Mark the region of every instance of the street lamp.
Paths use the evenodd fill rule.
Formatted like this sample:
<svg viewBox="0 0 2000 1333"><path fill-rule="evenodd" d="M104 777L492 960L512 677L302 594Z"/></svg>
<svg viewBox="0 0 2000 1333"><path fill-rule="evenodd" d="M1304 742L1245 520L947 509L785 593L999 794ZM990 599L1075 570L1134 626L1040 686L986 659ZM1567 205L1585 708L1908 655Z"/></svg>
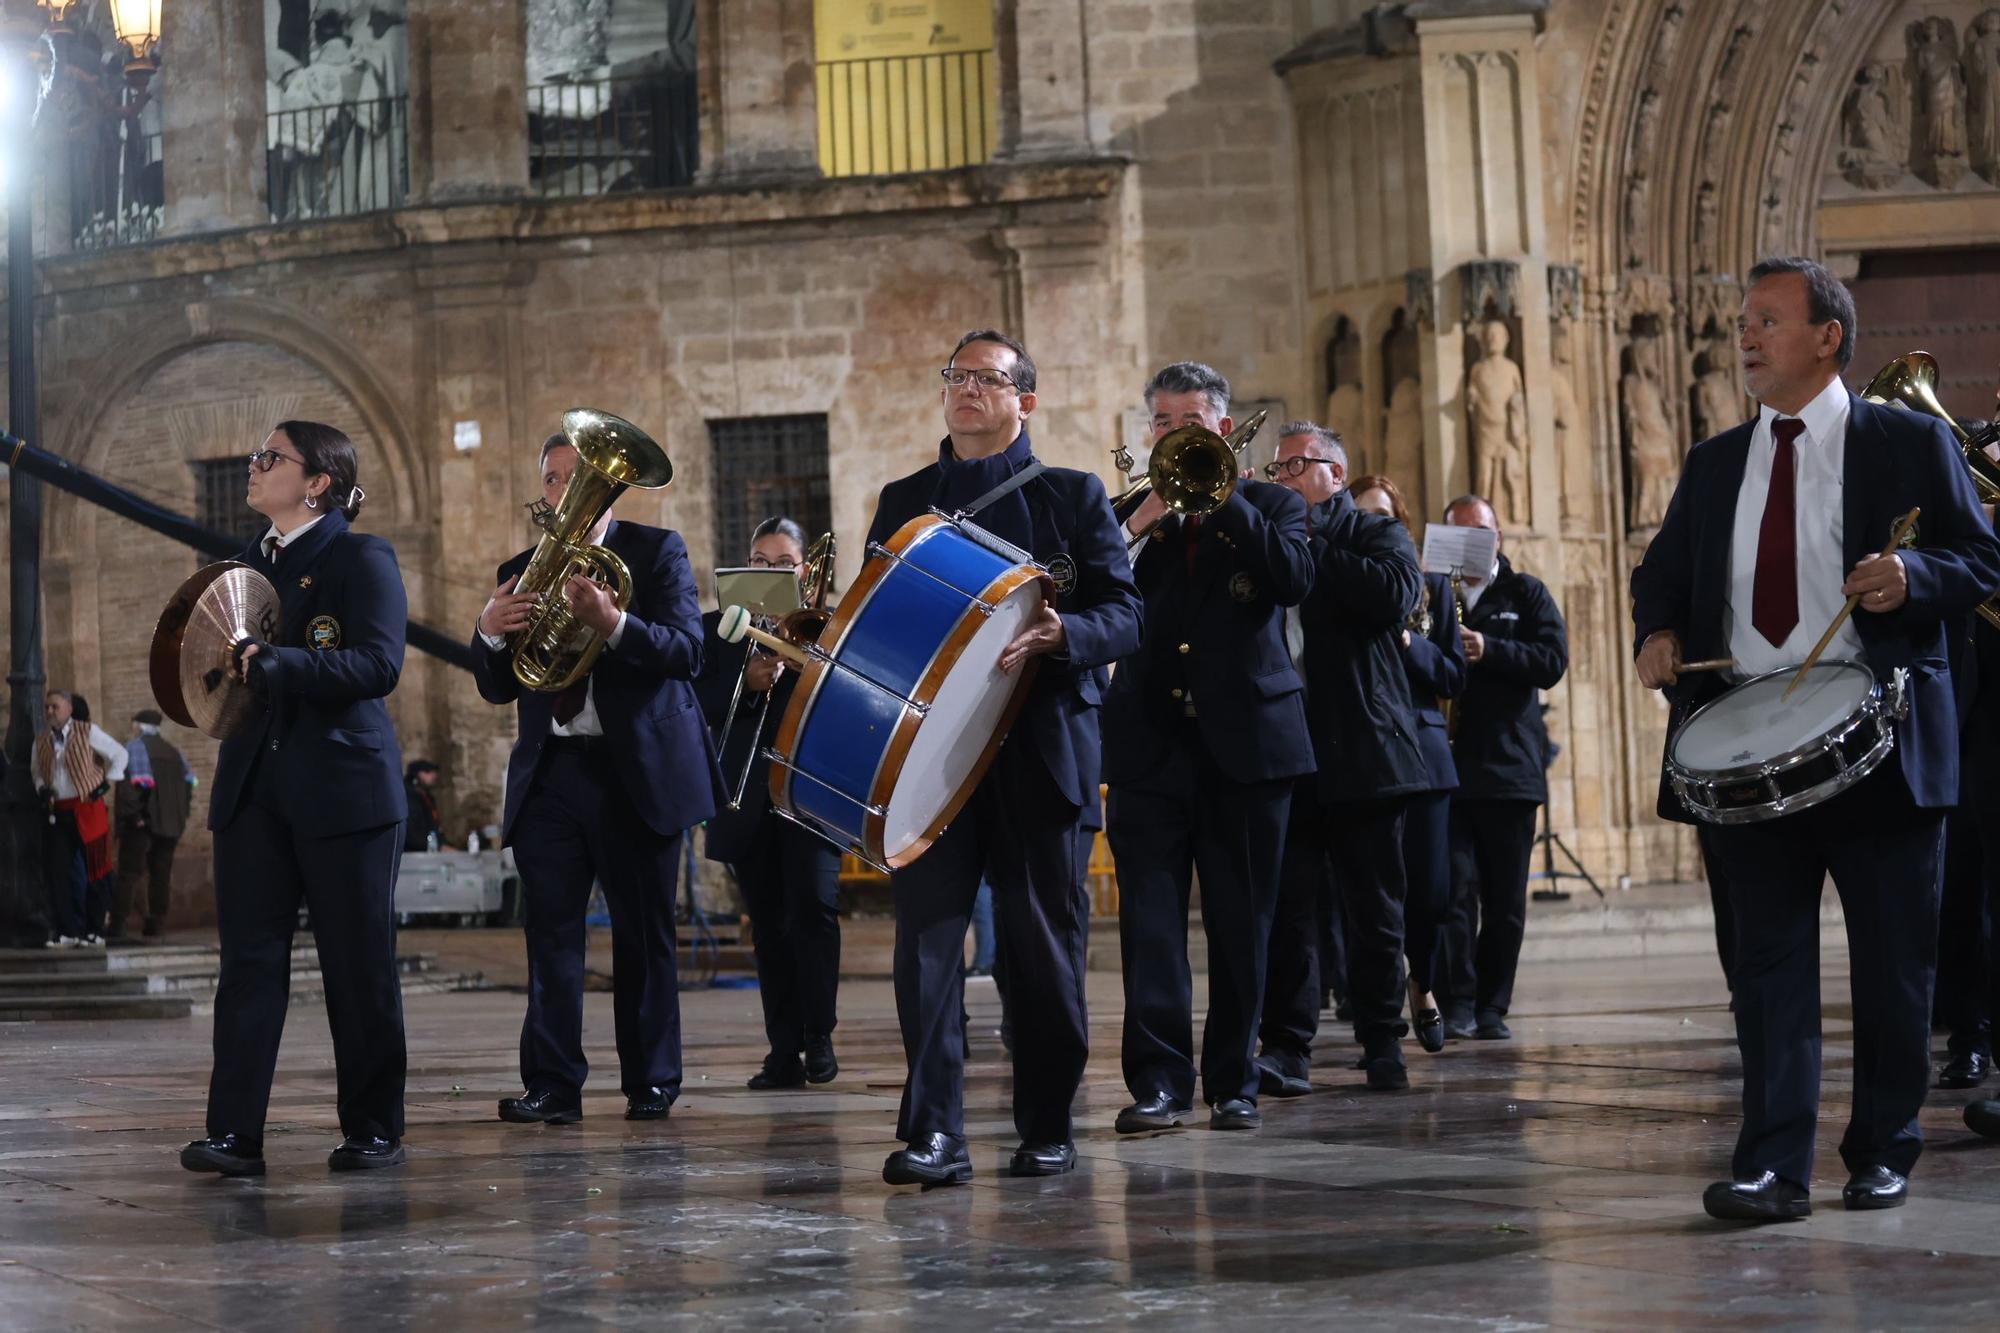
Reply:
<svg viewBox="0 0 2000 1333"><path fill-rule="evenodd" d="M128 48L127 77L141 87L158 68L158 50L161 28L162 0L110 0L112 23L116 36Z"/></svg>

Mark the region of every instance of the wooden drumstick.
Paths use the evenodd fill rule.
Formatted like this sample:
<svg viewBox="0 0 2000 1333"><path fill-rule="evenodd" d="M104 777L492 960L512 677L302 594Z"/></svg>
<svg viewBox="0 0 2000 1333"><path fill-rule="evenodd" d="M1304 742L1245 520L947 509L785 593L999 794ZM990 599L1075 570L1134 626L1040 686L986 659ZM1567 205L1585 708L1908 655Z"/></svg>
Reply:
<svg viewBox="0 0 2000 1333"><path fill-rule="evenodd" d="M1849 597L1787 686L1781 697L1781 703L1787 700L1816 663L1834 636L1854 611L1862 598L1858 594ZM1894 553L1913 529L1920 514L1920 508L1912 508L1894 526L1888 542L1879 554L1879 558L1886 558Z"/></svg>
<svg viewBox="0 0 2000 1333"><path fill-rule="evenodd" d="M779 637L754 627L748 610L738 604L723 609L717 627L718 636L726 642L735 643L748 638L801 669L810 664L811 658L803 649Z"/></svg>
<svg viewBox="0 0 2000 1333"><path fill-rule="evenodd" d="M1737 663L1735 657L1708 659L1680 664L1676 669L1677 674L1684 674L1725 670L1735 667Z"/></svg>

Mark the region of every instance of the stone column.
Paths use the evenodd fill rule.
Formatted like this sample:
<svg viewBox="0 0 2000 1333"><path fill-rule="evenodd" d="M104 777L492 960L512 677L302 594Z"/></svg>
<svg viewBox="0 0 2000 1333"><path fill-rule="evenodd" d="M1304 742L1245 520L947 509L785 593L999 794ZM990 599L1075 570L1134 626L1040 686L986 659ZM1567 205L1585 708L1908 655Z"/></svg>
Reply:
<svg viewBox="0 0 2000 1333"><path fill-rule="evenodd" d="M267 113L264 0L209 0L205 3L164 5L162 12L161 68L154 80L154 94L160 98L165 195L163 234L176 235L267 224L270 220L266 194L265 135Z"/></svg>
<svg viewBox="0 0 2000 1333"><path fill-rule="evenodd" d="M409 15L411 182L414 202L435 203L518 195L526 191L529 178L526 97L526 0L410 0Z"/></svg>
<svg viewBox="0 0 2000 1333"><path fill-rule="evenodd" d="M814 24L811 0L702 0L699 14L700 180L712 182L818 176L818 118L814 61Z"/></svg>
<svg viewBox="0 0 2000 1333"><path fill-rule="evenodd" d="M996 8L996 59L1000 80L1000 135L996 158L1029 160L1085 156L1091 152L1087 102L1086 31L1083 0L1003 0Z"/></svg>
<svg viewBox="0 0 2000 1333"><path fill-rule="evenodd" d="M1001 305L1005 324L1024 342L1037 363L1039 405L1030 426L1039 456L1051 463L1106 474L1113 439L1105 429L1111 410L1127 399L1136 399L1140 376L1130 354L1116 350L1138 345L1121 337L1118 321L1121 302L1115 286L1114 231L1104 223L1081 221L1064 224L996 227L989 237L1001 260Z"/></svg>

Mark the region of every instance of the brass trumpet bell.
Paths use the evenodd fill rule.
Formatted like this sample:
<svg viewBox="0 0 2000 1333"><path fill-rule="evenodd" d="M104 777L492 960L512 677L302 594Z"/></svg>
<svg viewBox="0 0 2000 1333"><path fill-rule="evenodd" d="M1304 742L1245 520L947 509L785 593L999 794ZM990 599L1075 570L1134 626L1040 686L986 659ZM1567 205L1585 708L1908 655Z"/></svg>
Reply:
<svg viewBox="0 0 2000 1333"><path fill-rule="evenodd" d="M1181 426L1161 437L1152 450L1145 476L1112 501L1114 510L1124 516L1148 490L1155 492L1170 512L1184 517L1212 512L1227 501L1236 488L1241 455L1255 437L1269 413L1261 408L1226 437L1195 423ZM1133 539L1132 546L1151 533Z"/></svg>

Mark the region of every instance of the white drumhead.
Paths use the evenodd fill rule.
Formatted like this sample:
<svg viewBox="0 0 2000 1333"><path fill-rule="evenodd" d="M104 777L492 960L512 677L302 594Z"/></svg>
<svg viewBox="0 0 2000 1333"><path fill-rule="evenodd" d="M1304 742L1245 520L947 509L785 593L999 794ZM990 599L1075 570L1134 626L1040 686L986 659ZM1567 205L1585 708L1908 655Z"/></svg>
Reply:
<svg viewBox="0 0 2000 1333"><path fill-rule="evenodd" d="M996 665L1002 650L1038 615L1044 600L1041 580L1029 580L1020 585L986 618L943 681L927 714L923 718L888 801L883 840L884 855L893 860L924 836L945 809L991 741L1019 675L1002 673Z"/></svg>
<svg viewBox="0 0 2000 1333"><path fill-rule="evenodd" d="M1796 672L1790 668L1745 682L1713 702L1675 736L1671 758L1685 769L1710 772L1775 760L1830 732L1855 714L1875 683L1867 667L1846 660L1817 663L1788 700L1780 700Z"/></svg>

